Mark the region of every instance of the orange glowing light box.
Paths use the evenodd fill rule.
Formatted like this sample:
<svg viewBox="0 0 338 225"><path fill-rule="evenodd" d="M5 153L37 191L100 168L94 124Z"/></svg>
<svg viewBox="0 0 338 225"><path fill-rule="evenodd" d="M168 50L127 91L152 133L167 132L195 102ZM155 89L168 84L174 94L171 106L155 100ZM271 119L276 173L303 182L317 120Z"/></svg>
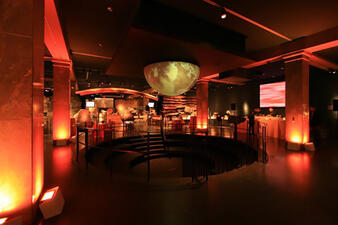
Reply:
<svg viewBox="0 0 338 225"><path fill-rule="evenodd" d="M64 199L62 194L58 186L53 188L46 191L43 196L40 202L39 207L44 218L44 219L48 219L58 215L62 213L64 205Z"/></svg>
<svg viewBox="0 0 338 225"><path fill-rule="evenodd" d="M0 225L4 224L8 219L7 217L5 218L0 218Z"/></svg>
<svg viewBox="0 0 338 225"><path fill-rule="evenodd" d="M42 201L44 201L52 199L55 195L56 191L57 192L59 188L58 186L56 187L55 187L46 191L43 196L41 200Z"/></svg>
<svg viewBox="0 0 338 225"><path fill-rule="evenodd" d="M12 218L6 217L4 218L0 218L0 225L4 224L5 225L22 225L22 217L18 217Z"/></svg>

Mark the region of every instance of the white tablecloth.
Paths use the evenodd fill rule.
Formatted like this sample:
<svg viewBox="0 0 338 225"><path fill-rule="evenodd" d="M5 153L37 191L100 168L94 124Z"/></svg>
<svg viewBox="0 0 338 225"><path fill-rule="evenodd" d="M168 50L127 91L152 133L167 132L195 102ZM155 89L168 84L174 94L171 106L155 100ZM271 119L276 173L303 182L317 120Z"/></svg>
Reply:
<svg viewBox="0 0 338 225"><path fill-rule="evenodd" d="M255 120L259 122L259 124L260 130L264 123L265 125L266 123L266 128L267 136L281 139L285 139L285 120L281 119L283 118L275 117L267 117L257 116L256 115Z"/></svg>

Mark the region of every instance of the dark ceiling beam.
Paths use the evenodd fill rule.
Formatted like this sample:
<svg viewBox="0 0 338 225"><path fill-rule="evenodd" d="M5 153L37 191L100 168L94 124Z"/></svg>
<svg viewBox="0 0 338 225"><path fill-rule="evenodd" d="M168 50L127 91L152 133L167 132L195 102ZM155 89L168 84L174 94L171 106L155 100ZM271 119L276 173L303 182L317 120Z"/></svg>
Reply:
<svg viewBox="0 0 338 225"><path fill-rule="evenodd" d="M338 65L334 63L313 54L313 53L328 49L333 48L338 46L338 26L306 37L297 39L293 41L257 52L251 55L250 58L256 59L257 61L242 67L245 69L248 69L264 65L268 63L274 62L286 59L298 54L302 54L306 56L309 60L310 64L314 66L325 70L334 69L338 69Z"/></svg>
<svg viewBox="0 0 338 225"><path fill-rule="evenodd" d="M70 78L72 81L76 81L76 87L78 90L78 85L77 81L76 76L73 69L73 64L71 60L60 60L61 61L70 62ZM44 56L44 61L47 62L53 62L53 60L59 60L57 59L53 58L55 57Z"/></svg>
<svg viewBox="0 0 338 225"><path fill-rule="evenodd" d="M338 70L338 65L334 63L328 61L324 59L313 54L309 53L305 51L301 51L299 52L285 56L282 59L286 61L285 62L289 61L288 62L295 60L298 60L299 57L309 62L309 64L315 67L325 70L329 71L330 69L337 70Z"/></svg>
<svg viewBox="0 0 338 225"><path fill-rule="evenodd" d="M254 60L259 61L280 56L286 54L302 50L307 51L311 53L322 50L338 46L337 40L338 36L338 26L335 27L318 33L317 33L304 37L296 39L290 42L285 43L281 45L276 46L255 52L248 55L248 57Z"/></svg>

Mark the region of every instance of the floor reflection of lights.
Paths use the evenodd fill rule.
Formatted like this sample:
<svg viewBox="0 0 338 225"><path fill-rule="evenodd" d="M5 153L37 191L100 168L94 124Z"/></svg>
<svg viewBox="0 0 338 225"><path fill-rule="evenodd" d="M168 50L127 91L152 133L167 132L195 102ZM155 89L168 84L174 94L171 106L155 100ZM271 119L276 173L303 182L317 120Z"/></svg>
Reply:
<svg viewBox="0 0 338 225"><path fill-rule="evenodd" d="M54 176L59 177L65 176L69 174L71 169L72 157L72 150L70 146L63 146L59 147L54 147L53 150L52 154L53 162L52 160L53 166L53 170Z"/></svg>

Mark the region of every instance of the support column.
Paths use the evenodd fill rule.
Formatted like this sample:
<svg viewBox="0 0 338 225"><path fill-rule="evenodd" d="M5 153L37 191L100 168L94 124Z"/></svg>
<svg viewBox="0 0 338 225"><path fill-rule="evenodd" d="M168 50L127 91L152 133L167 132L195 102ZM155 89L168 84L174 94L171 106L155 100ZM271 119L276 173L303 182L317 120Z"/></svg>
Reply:
<svg viewBox="0 0 338 225"><path fill-rule="evenodd" d="M196 85L197 87L196 91L197 105L197 116L196 127L197 129L206 130L208 129L208 81L203 80L199 80Z"/></svg>
<svg viewBox="0 0 338 225"><path fill-rule="evenodd" d="M285 111L286 115L286 140L289 144L288 143L288 148L290 148L290 143L298 144L298 147L294 148L293 146L292 150L299 150L301 144L308 143L309 139L309 64L306 58L302 55L295 58L290 59L285 62L286 95L286 107Z"/></svg>
<svg viewBox="0 0 338 225"><path fill-rule="evenodd" d="M44 33L44 1L32 0L19 1L5 0L0 0L0 53L0 219L7 219L9 223L20 220L25 224L31 224L36 207L36 202L40 196L43 186L43 97L43 90L44 86L43 77L43 65L44 45L43 41Z"/></svg>
<svg viewBox="0 0 338 225"><path fill-rule="evenodd" d="M57 60L53 60L53 85L54 89L53 100L53 138L54 144L59 145L67 145L70 138L70 91L71 85L70 74L71 62L69 61Z"/></svg>

